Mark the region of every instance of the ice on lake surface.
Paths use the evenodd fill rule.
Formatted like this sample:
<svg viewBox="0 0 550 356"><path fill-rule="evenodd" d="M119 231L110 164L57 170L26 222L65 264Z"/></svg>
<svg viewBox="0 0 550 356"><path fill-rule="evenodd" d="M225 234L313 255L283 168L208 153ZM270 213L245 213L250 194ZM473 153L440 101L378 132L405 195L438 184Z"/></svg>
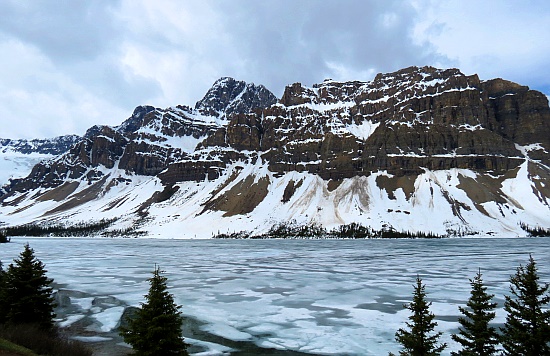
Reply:
<svg viewBox="0 0 550 356"><path fill-rule="evenodd" d="M449 343L446 355L458 347L449 337L457 328L458 306L465 304L470 292L469 280L481 269L486 284L501 309L509 287L509 278L520 264L525 265L531 253L537 262L541 282L550 282L550 238L528 239L358 240L206 240L13 238L11 243L0 245L0 259L6 267L23 249L23 245L28 241L40 260L45 263L49 277L71 289L97 296L113 296L131 305L139 305L149 288L148 280L156 263L167 273L169 286L184 314L204 322L203 329L231 340L252 342L262 347L292 350L316 354L380 355L400 350L394 339L395 331L403 326L410 313L402 305L410 301L416 276L422 277L440 331L445 332L441 341ZM115 327L123 308L114 306L96 314L101 330ZM496 324L504 323L505 313L498 309ZM91 308L90 299L82 299L78 303Z"/></svg>

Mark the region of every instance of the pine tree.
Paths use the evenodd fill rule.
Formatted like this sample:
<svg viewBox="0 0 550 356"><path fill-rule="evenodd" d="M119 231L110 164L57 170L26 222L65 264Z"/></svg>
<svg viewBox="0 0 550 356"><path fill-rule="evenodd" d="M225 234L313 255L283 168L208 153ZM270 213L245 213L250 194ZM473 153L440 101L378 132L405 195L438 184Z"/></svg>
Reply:
<svg viewBox="0 0 550 356"><path fill-rule="evenodd" d="M438 340L443 333L439 332L431 334L438 323L434 321L435 315L428 310L432 303L426 301L425 287L422 283L421 278L417 276L412 302L403 306L413 312L409 318L410 322L405 323L410 330L399 329L396 333L396 341L400 343L404 349L398 353L402 356L432 356L439 355L447 346L445 343L438 345Z"/></svg>
<svg viewBox="0 0 550 356"><path fill-rule="evenodd" d="M55 316L54 309L55 305L53 296L52 279L47 278L44 264L34 256L34 251L27 243L19 258L14 260L15 265L10 264L5 275L5 292L2 299L6 309L6 322L13 324L34 324L45 330L51 330L54 324L53 319Z"/></svg>
<svg viewBox="0 0 550 356"><path fill-rule="evenodd" d="M531 256L527 267L519 266L515 275L510 277L510 291L513 296L505 296L504 309L507 313L506 322L503 329L502 342L506 355L518 355L535 356L550 355L550 310L546 307L550 302L550 297L547 293L549 288L549 284L540 285L535 260Z"/></svg>
<svg viewBox="0 0 550 356"><path fill-rule="evenodd" d="M461 325L458 335L452 335L452 339L462 345L462 349L457 352L451 352L455 356L487 356L496 354L496 348L499 343L498 339L498 335L495 328L489 326L489 324L496 316L494 310L498 304L490 302L495 295L486 293L487 288L484 286L480 270L474 278L470 280L471 288L471 294L467 304L467 308L459 307L460 312L466 317L460 317L458 321Z"/></svg>
<svg viewBox="0 0 550 356"><path fill-rule="evenodd" d="M128 320L128 326L120 329L120 333L126 342L131 345L138 355L187 355L186 345L182 336L181 328L183 319L179 310L182 307L175 304L173 297L167 290L166 282L167 278L161 275L162 272L157 265L153 273L153 277L149 279L150 287L148 294L144 296L146 300L137 311L134 317Z"/></svg>
<svg viewBox="0 0 550 356"><path fill-rule="evenodd" d="M0 230L0 243L6 243L11 241L11 239L7 237L6 233L4 231Z"/></svg>
<svg viewBox="0 0 550 356"><path fill-rule="evenodd" d="M3 269L3 265L1 261L0 262L0 325L5 323L6 319L7 310L7 306L6 302L5 293L6 284L5 283L5 272Z"/></svg>

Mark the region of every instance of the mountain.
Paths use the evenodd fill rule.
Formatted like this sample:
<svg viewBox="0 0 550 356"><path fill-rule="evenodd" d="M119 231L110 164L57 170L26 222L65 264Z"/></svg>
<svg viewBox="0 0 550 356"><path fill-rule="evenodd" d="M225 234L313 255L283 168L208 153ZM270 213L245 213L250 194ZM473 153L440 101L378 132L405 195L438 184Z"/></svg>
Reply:
<svg viewBox="0 0 550 356"><path fill-rule="evenodd" d="M20 139L15 140L9 139L0 139L0 153L4 154L8 153L29 154L38 154L55 156L65 152L75 143L81 138L76 135L66 135L48 139L34 139L30 140Z"/></svg>
<svg viewBox="0 0 550 356"><path fill-rule="evenodd" d="M140 229L152 236L175 237L209 237L214 234L245 230L260 234L279 222L294 221L298 224L319 224L329 228L354 222L377 229L389 228L439 234L517 236L526 234L519 225L550 228L550 110L546 96L527 87L501 79L482 81L475 75L466 76L458 70L411 67L393 73L379 74L370 82L339 82L327 80L310 88L297 83L287 86L280 101L264 87L221 77L194 107L178 106L162 109L146 106L137 107L132 116L117 127L95 126L65 152L49 160L38 163L26 178L12 180L1 200L0 219L6 226L32 222L83 222L105 218L118 220L107 229Z"/></svg>
<svg viewBox="0 0 550 356"><path fill-rule="evenodd" d="M1 186L8 183L10 179L18 178L22 178L28 175L34 165L43 160L50 159L68 150L70 146L80 140L80 137L76 135L68 135L47 139L37 139L29 140L19 139L15 140L9 139L0 139L0 195L4 194Z"/></svg>

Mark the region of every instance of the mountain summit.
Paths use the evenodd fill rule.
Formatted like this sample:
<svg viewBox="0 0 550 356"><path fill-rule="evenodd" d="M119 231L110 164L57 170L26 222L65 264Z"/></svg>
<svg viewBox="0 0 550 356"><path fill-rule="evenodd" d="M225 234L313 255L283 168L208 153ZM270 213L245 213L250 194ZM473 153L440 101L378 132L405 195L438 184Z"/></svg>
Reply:
<svg viewBox="0 0 550 356"><path fill-rule="evenodd" d="M253 84L248 84L243 81L238 81L232 78L225 77L216 81L212 87L201 100L196 103L195 109L203 114L212 116L229 115L237 113L246 113L255 108L264 108L276 103L277 99L273 94L262 85L257 86Z"/></svg>
<svg viewBox="0 0 550 356"><path fill-rule="evenodd" d="M354 222L377 229L388 228L440 234L516 236L525 234L521 226L550 228L550 110L547 97L541 93L502 79L480 80L477 75L468 76L455 69L445 69L410 67L393 73L379 74L370 82L338 82L330 80L308 87L298 83L287 86L280 101L264 87L221 77L194 107L178 106L162 109L145 106L138 107L129 119L117 127L95 126L66 152L36 165L26 178L11 180L1 198L0 221L7 225L35 222L82 222L91 219L118 218L112 229L123 229L136 226L153 236L176 237L209 237L218 232L249 231L260 233L281 222L294 221L300 224L318 224L330 228Z"/></svg>

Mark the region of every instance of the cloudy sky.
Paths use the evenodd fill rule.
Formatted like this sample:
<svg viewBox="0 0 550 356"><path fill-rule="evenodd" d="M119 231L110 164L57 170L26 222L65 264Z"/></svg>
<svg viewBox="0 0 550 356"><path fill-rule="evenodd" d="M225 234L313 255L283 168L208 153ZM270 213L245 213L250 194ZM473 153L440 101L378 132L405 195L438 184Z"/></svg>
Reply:
<svg viewBox="0 0 550 356"><path fill-rule="evenodd" d="M413 65L460 68L465 74L479 73L481 79L502 77L550 94L550 2L546 0L199 0L41 0L1 0L0 8L0 138L51 137L70 133L83 134L87 128L95 124L117 125L131 115L134 107L144 104L165 107L181 104L194 105L218 77L227 76L264 85L280 97L286 85L295 82L311 85L327 78L338 80L372 80L377 72L389 72Z"/></svg>

